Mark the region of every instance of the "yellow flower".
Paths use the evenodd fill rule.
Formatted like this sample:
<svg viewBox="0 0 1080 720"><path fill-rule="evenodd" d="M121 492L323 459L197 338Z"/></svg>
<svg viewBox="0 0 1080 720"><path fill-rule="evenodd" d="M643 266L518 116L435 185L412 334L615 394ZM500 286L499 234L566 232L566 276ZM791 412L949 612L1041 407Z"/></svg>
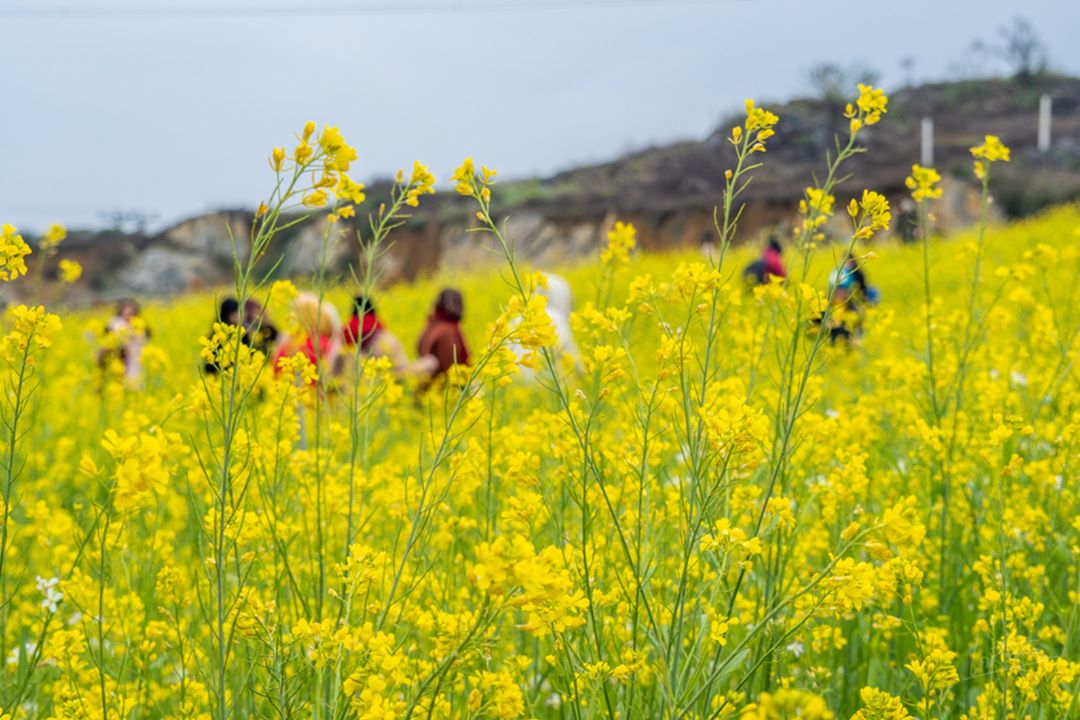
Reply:
<svg viewBox="0 0 1080 720"><path fill-rule="evenodd" d="M970 151L973 157L983 159L989 162L1008 162L1010 159L1010 149L1002 143L998 137L994 135L985 135L983 144L973 147Z"/></svg>
<svg viewBox="0 0 1080 720"><path fill-rule="evenodd" d="M27 273L27 267L25 261L25 257L30 254L31 250L14 226L5 223L0 229L0 281L9 281Z"/></svg>
<svg viewBox="0 0 1080 720"><path fill-rule="evenodd" d="M51 348L53 335L61 328L61 321L57 315L46 312L45 308L41 306L31 307L24 305L17 305L8 310L8 314L14 326L6 337L6 341L23 349L31 344L37 348Z"/></svg>
<svg viewBox="0 0 1080 720"><path fill-rule="evenodd" d="M418 161L415 161L408 185L417 195L434 194L434 186L436 179L426 166Z"/></svg>
<svg viewBox="0 0 1080 720"><path fill-rule="evenodd" d="M300 292L291 280L277 280L271 286L269 296L268 304L280 308L288 307L295 299Z"/></svg>
<svg viewBox="0 0 1080 720"><path fill-rule="evenodd" d="M835 197L821 188L807 187L805 191L805 198L799 202L799 211L805 218L802 224L802 231L813 240L817 240L823 237L820 230L828 221L834 210Z"/></svg>
<svg viewBox="0 0 1080 720"><path fill-rule="evenodd" d="M912 166L912 174L905 179L905 186L912 191L912 197L917 203L929 199L939 199L942 195L942 190L938 185L941 180L940 174L932 168L926 168L917 164Z"/></svg>
<svg viewBox="0 0 1080 720"><path fill-rule="evenodd" d="M794 688L781 688L772 693L762 692L757 702L746 707L739 716L740 720L787 720L797 718L801 720L833 720L834 715L829 709L824 699L814 693Z"/></svg>
<svg viewBox="0 0 1080 720"><path fill-rule="evenodd" d="M779 122L779 117L773 113L756 106L753 100L749 99L745 100L746 118L745 125L747 130L765 130L773 127Z"/></svg>
<svg viewBox="0 0 1080 720"><path fill-rule="evenodd" d="M861 689L860 694L864 707L858 711L852 716L851 720L911 720L912 716L908 712L899 698L872 687L865 687Z"/></svg>
<svg viewBox="0 0 1080 720"><path fill-rule="evenodd" d="M922 661L917 660L910 662L906 667L915 675L923 689L925 694L929 695L935 692L947 690L959 681L959 676L953 663L956 657L956 653L942 648L933 648Z"/></svg>
<svg viewBox="0 0 1080 720"><path fill-rule="evenodd" d="M474 196L476 191L474 185L475 177L474 160L470 157L464 160L461 166L456 169L450 179L455 183L455 189L459 194L467 196Z"/></svg>
<svg viewBox="0 0 1080 720"><path fill-rule="evenodd" d="M324 207L328 201L328 196L326 192L322 190L316 190L304 196L302 200L303 205L312 208Z"/></svg>
<svg viewBox="0 0 1080 720"><path fill-rule="evenodd" d="M601 254L601 260L606 266L625 265L629 260L630 252L636 247L636 229L632 224L617 221L613 229L607 233L608 244Z"/></svg>
<svg viewBox="0 0 1080 720"><path fill-rule="evenodd" d="M65 226L59 223L52 223L42 238L41 243L42 250L47 251L54 249L67 237L67 232Z"/></svg>
<svg viewBox="0 0 1080 720"><path fill-rule="evenodd" d="M305 140L298 144L294 151L294 160L299 165L304 165L313 156L314 152L306 140Z"/></svg>
<svg viewBox="0 0 1080 720"><path fill-rule="evenodd" d="M843 558L836 563L826 585L834 591L833 602L834 609L841 612L846 612L862 610L873 598L875 593L873 566L865 562L857 562L851 558Z"/></svg>
<svg viewBox="0 0 1080 720"><path fill-rule="evenodd" d="M356 160L358 156L357 152L354 147L344 144L331 154L328 161L331 168L336 171L341 172L348 172L351 166L351 162Z"/></svg>
<svg viewBox="0 0 1080 720"><path fill-rule="evenodd" d="M364 202L366 198L364 184L352 181L346 174L342 173L337 176L337 182L333 192L337 198L343 201L355 204L360 204Z"/></svg>
<svg viewBox="0 0 1080 720"><path fill-rule="evenodd" d="M345 146L345 141L338 128L333 126L325 125L317 141L327 155L333 155L340 149Z"/></svg>
<svg viewBox="0 0 1080 720"><path fill-rule="evenodd" d="M888 99L883 90L875 88L871 85L858 83L859 96L856 102L861 120L866 125L873 125L880 121L882 115L887 112Z"/></svg>
<svg viewBox="0 0 1080 720"><path fill-rule="evenodd" d="M65 283L73 283L79 279L82 273L82 268L79 262L64 258L60 260L58 265L60 278Z"/></svg>
<svg viewBox="0 0 1080 720"><path fill-rule="evenodd" d="M882 194L865 189L856 209L854 198L849 206L849 212L856 221L856 228L855 237L861 239L868 239L879 230L886 230L890 227L891 217L890 207L887 199ZM858 210L861 210L862 215L861 219L857 219Z"/></svg>
<svg viewBox="0 0 1080 720"><path fill-rule="evenodd" d="M974 163L974 173L979 180L984 180L988 177L990 165L995 162L1010 162L1010 149L1002 143L996 135L985 135L983 144L970 148L971 155L976 159Z"/></svg>

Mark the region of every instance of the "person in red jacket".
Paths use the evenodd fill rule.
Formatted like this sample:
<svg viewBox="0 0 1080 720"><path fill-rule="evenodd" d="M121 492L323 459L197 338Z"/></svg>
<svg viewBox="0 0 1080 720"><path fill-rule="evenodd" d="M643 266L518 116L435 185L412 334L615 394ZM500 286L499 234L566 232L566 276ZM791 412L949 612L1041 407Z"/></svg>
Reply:
<svg viewBox="0 0 1080 720"><path fill-rule="evenodd" d="M465 365L469 364L469 352L459 325L464 313L462 294L458 291L453 289L443 289L437 297L434 309L418 342L418 356L432 365L431 378L434 379L444 374L457 364Z"/></svg>
<svg viewBox="0 0 1080 720"><path fill-rule="evenodd" d="M343 328L343 340L346 348L350 349L350 355L355 355L359 350L359 356L352 359L369 358L387 358L390 362L394 373L400 376L430 374L431 362L424 364L410 363L406 357L402 344L395 334L388 330L379 317L371 300L362 294L354 298L353 313L349 321Z"/></svg>
<svg viewBox="0 0 1080 720"><path fill-rule="evenodd" d="M293 310L299 331L298 335L286 338L275 353L273 365L275 374L280 373L280 360L299 354L304 355L312 365L316 367L320 376L327 379L341 373L340 363L342 344L341 324L336 308L327 301L312 293L301 293L294 301Z"/></svg>

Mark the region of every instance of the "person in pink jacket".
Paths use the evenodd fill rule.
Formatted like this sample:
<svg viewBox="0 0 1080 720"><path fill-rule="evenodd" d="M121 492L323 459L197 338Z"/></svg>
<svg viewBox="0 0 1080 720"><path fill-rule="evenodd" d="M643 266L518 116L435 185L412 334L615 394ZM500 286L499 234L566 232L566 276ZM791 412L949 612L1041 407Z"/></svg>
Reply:
<svg viewBox="0 0 1080 720"><path fill-rule="evenodd" d="M762 260L764 265L765 277L767 283L771 277L776 277L782 279L786 279L786 268L783 261L782 254L782 247L779 242L775 237L771 237L765 250L762 256Z"/></svg>

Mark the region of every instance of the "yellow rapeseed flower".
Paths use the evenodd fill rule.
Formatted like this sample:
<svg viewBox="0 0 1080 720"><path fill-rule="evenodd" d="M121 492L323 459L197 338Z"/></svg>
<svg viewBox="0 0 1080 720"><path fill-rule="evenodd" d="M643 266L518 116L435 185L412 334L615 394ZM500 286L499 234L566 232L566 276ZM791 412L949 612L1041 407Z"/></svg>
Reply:
<svg viewBox="0 0 1080 720"><path fill-rule="evenodd" d="M27 268L25 258L32 251L13 225L5 224L0 227L0 281L9 281L27 273Z"/></svg>
<svg viewBox="0 0 1080 720"><path fill-rule="evenodd" d="M987 178L991 164L997 162L1010 162L1010 149L1002 143L997 135L985 135L983 144L970 148L971 155L975 158L974 165L974 173L978 179L983 180Z"/></svg>
<svg viewBox="0 0 1080 720"><path fill-rule="evenodd" d="M905 179L905 186L912 191L912 197L917 203L930 199L939 199L942 195L942 190L940 186L941 176L936 170L916 164L912 166L912 174Z"/></svg>
<svg viewBox="0 0 1080 720"><path fill-rule="evenodd" d="M633 224L617 221L607 235L608 244L601 253L601 261L607 266L624 265L629 262L630 254L636 246L636 230Z"/></svg>
<svg viewBox="0 0 1080 720"><path fill-rule="evenodd" d="M81 277L82 271L82 266L76 261L65 258L60 260L58 264L59 276L63 283L73 283Z"/></svg>

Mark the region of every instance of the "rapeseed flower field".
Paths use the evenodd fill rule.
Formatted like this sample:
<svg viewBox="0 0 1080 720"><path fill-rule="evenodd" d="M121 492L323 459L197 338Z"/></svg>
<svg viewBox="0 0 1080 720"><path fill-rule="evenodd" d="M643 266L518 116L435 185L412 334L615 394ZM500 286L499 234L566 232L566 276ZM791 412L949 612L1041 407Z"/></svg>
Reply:
<svg viewBox="0 0 1080 720"><path fill-rule="evenodd" d="M546 311L545 278L517 260L492 205L499 197L495 171L466 160L452 177L457 192L475 202L475 240L504 255L500 268L377 291L377 262L403 216L434 190L435 179L421 163L399 176L391 203L366 209L363 186L347 175L357 153L333 127L306 126L293 149L275 149L249 252L237 252L236 285L219 293L260 301L274 318L287 319L299 287L340 308L360 289L377 297L384 323L403 339L420 335L424 309L444 283L462 290L471 360L425 388L357 346L344 371L297 354L268 358L227 322L210 327L211 294L149 304L127 330L143 338L141 377L131 378L107 346L131 340L104 334L101 313L11 307L0 343L4 389L0 404L0 718L527 718L903 720L1080 717L1080 504L1075 469L1080 461L1080 209L1065 206L1019 224L980 226L948 238L930 237L940 175L917 166L908 181L923 224L920 242L904 246L882 237L893 220L886 197L839 181L865 127L888 120L885 93L863 85L846 112L851 126L800 205L800 224L786 241L789 276L749 288L739 274L754 254L738 244L739 195L783 125L753 102L729 139L737 156L718 207L716 253L636 254L634 227L619 223L595 258L559 269L574 291L577 355L557 351L559 337ZM297 208L338 218L370 213L352 280L269 281L254 271ZM63 253L61 227L35 252L7 225L0 246L0 280L34 283L35 253ZM878 305L847 303L836 280L850 257L881 292ZM989 206L994 163L1008 162L1008 149L991 136L973 151L973 173ZM341 240L330 222L325 245Z"/></svg>

